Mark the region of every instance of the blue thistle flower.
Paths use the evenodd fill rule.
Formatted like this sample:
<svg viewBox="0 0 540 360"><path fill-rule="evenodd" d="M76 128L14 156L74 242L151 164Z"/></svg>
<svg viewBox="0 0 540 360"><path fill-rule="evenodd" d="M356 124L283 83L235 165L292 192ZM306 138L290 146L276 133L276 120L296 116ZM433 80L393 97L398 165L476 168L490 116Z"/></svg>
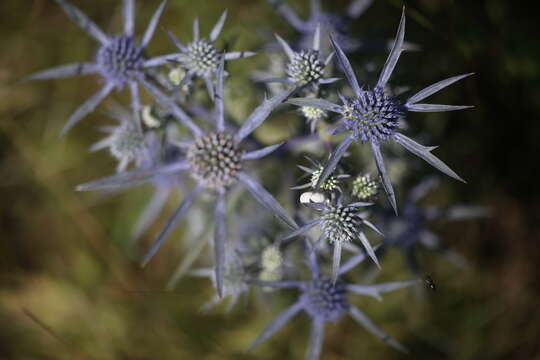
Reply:
<svg viewBox="0 0 540 360"><path fill-rule="evenodd" d="M170 98L161 93L156 87L149 87L161 104L167 107L175 117L187 125L194 140L178 144L185 155L181 160L174 163L150 169L132 171L80 185L76 188L82 191L131 185L160 176L188 172L197 184L185 197L159 234L142 261L143 266L148 263L176 225L202 191L207 189L216 195L216 203L214 209L214 220L215 226L214 235L215 267L218 295L223 295L223 285L225 253L225 204L227 191L234 185L241 183L260 204L294 230L298 227L296 223L274 197L243 170L247 162L262 158L277 149L281 144L272 145L261 149L248 152L244 150L244 139L260 126L275 108L287 99L297 89L292 89L266 100L250 114L243 125L233 134L225 130L224 107L223 99L224 92L223 83L225 58L221 57L217 77L216 95L214 100L216 109L215 130L203 132L181 108ZM148 83L144 86L153 86Z"/></svg>
<svg viewBox="0 0 540 360"><path fill-rule="evenodd" d="M140 100L137 82L144 76L147 68L152 64L154 60L145 56L144 51L152 38L156 27L167 0L163 0L153 15L140 42L136 41L134 35L134 23L135 19L134 0L124 0L124 9L123 13L124 25L124 32L120 35L107 35L79 9L65 0L56 0L70 19L78 25L91 37L100 44L95 59L91 62L85 62L70 64L42 71L29 76L28 80L41 80L93 74L100 75L104 81L104 86L94 95L83 104L71 115L61 131L61 135L65 134L75 125L98 106L105 97L110 94L113 89L122 90L127 83L131 96L131 104L136 125L140 126L139 121Z"/></svg>
<svg viewBox="0 0 540 360"><path fill-rule="evenodd" d="M364 13L371 4L373 0L353 0L349 5L345 14L339 14L322 11L321 0L310 0L310 14L308 19L303 20L282 0L267 0L270 4L280 16L292 26L301 36L299 43L299 48L307 48L313 41L314 35L318 26L320 26L321 35L325 41L322 45L322 53L326 54L330 52L331 48L330 43L326 41L329 34L334 34L347 52L356 50L363 44L347 36L347 31L351 20L357 18Z"/></svg>
<svg viewBox="0 0 540 360"><path fill-rule="evenodd" d="M308 248L308 262L312 276L310 281L283 281L275 282L251 281L258 285L282 289L293 288L299 290L300 294L297 301L273 320L261 333L249 347L248 352L268 339L278 331L292 318L302 310L308 314L311 320L311 334L305 359L310 360L318 360L321 354L324 337L324 330L326 322L335 322L347 314L367 330L384 342L400 351L407 352L406 348L384 332L376 325L362 312L358 308L347 301L347 295L353 294L369 296L382 301L381 294L410 286L418 282L418 280L382 283L373 285L362 285L350 284L338 279L334 282L328 277L321 274L314 251ZM365 254L358 254L345 264L339 268L339 276L342 276L365 259Z"/></svg>
<svg viewBox="0 0 540 360"><path fill-rule="evenodd" d="M319 185L327 179L336 167L340 159L353 141L369 142L382 182L383 187L394 210L397 214L397 207L393 187L385 166L380 148L381 144L387 141L394 141L447 175L460 181L464 181L443 162L431 153L436 147L421 145L398 131L398 123L404 118L406 111L419 112L440 112L467 109L473 106L460 106L417 103L420 101L450 85L473 74L466 74L452 77L433 84L420 91L403 102L387 94L385 88L403 49L405 25L405 10L404 8L393 47L380 74L377 84L374 89L364 89L360 87L351 65L340 46L331 35L331 41L336 53L336 57L355 94L352 98L346 98L340 95L342 106L323 99L298 98L289 100L289 102L301 106L310 106L317 107L342 115L342 120L333 133L348 132L346 136L331 155L319 180Z"/></svg>
<svg viewBox="0 0 540 360"><path fill-rule="evenodd" d="M108 147L111 154L118 162L116 171L121 172L125 171L130 162L134 162L137 168L142 167L144 163L149 161L149 151L146 137L141 128L136 126L132 120L132 114L122 107L118 105L110 109L110 114L119 124L115 126L107 126L100 129L109 135L91 146L90 151L97 151Z"/></svg>
<svg viewBox="0 0 540 360"><path fill-rule="evenodd" d="M293 190L298 190L311 188L316 190L318 181L323 170L323 165L307 156L306 155L306 159L312 164L313 168L306 167L306 166L299 165L297 166L307 174L304 175L309 177L309 181L307 183L297 186L290 188ZM321 190L331 192L336 191L341 192L340 183L343 179L350 177L348 174L339 174L330 176L326 181L319 186Z"/></svg>
<svg viewBox="0 0 540 360"><path fill-rule="evenodd" d="M326 239L334 245L333 256L332 277L332 281L336 281L341 260L341 252L343 246L357 239L361 242L368 255L379 268L380 266L374 250L360 226L364 225L381 235L383 234L369 221L365 219L366 215L359 211L359 208L371 205L371 203L359 202L347 204L342 204L342 199L340 196L335 203L329 201L318 203L305 204L320 212L320 216L302 226L286 236L282 240L288 240L305 233L317 225L320 227L321 233L318 243Z"/></svg>
<svg viewBox="0 0 540 360"><path fill-rule="evenodd" d="M333 52L325 58L327 59L321 59L320 54L320 24L316 26L312 45L310 49L303 49L299 51L294 51L286 41L275 33L275 35L280 45L284 51L289 61L286 66L287 79L270 79L265 81L270 82L280 82L292 84L299 86L310 85L311 88L315 88L320 84L328 84L340 80L337 78L324 78L324 72L325 68L330 62L333 56Z"/></svg>
<svg viewBox="0 0 540 360"><path fill-rule="evenodd" d="M229 302L226 308L226 312L230 312L239 300L240 296L245 295L249 291L249 287L246 281L248 275L246 267L243 263L239 253L233 251L232 253L227 252L224 261L224 268L222 296L216 294L209 302L203 305L201 311L206 312L222 301L226 297L230 297ZM215 288L217 288L217 282L215 270L211 268L202 268L191 271L191 275L210 278Z"/></svg>
<svg viewBox="0 0 540 360"><path fill-rule="evenodd" d="M196 77L204 79L209 94L212 99L214 98L214 85L213 76L217 73L221 56L227 61L253 56L256 53L247 51L240 51L228 52L222 55L214 44L220 34L225 22L227 15L227 11L224 11L213 28L208 38L200 38L199 21L197 17L193 23L193 40L186 45L182 44L178 38L168 30L166 33L179 52L162 56L158 58L154 61L153 66L158 66L166 64L170 62L178 64L187 71L182 80L176 88L180 89L186 84Z"/></svg>
<svg viewBox="0 0 540 360"><path fill-rule="evenodd" d="M378 217L386 230L383 245L377 253L382 257L387 247L396 247L401 250L409 267L413 274L419 275L421 270L417 255L418 247L421 246L441 252L451 261L461 266L466 263L462 256L449 248L445 242L429 229L429 223L436 220L451 221L458 221L479 218L488 216L489 212L486 207L457 205L448 207L430 206L420 206L419 202L434 188L439 184L438 179L431 177L425 179L409 191L404 203L400 218L387 213L381 213Z"/></svg>

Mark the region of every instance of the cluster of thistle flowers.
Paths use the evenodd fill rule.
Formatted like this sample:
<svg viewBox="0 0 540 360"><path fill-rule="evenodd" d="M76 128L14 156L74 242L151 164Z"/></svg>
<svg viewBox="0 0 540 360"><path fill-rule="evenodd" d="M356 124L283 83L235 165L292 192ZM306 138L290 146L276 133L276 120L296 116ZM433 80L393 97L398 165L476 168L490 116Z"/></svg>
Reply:
<svg viewBox="0 0 540 360"><path fill-rule="evenodd" d="M101 128L108 136L92 146L91 150L107 149L118 160L117 173L79 186L78 190L126 189L144 183L153 185L155 192L134 227L132 238L138 239L154 221L173 192L179 188L184 196L142 259L142 265L147 264L183 218L193 227L202 223L200 233L183 236L188 252L168 284L171 289L185 273L211 278L217 294L204 308L208 309L226 297L231 297L229 308L254 285L264 290L295 288L299 293L297 301L273 321L252 344L251 348L269 338L297 313L304 310L313 321L306 359L317 359L321 352L325 323L335 321L347 314L378 338L401 351L406 349L385 333L347 299L348 295L359 294L381 299L381 294L417 284L419 271L412 251L418 242L432 248L442 249L451 257L458 259L425 225L434 218L458 219L484 215L483 209L460 207L422 209L417 203L437 182L430 178L412 190L400 216L390 176L381 153L381 144L395 142L449 176L462 179L432 153L434 147L420 145L399 131L407 112L434 112L460 110L470 107L419 103L423 99L471 74L455 76L429 86L404 100L396 98L387 84L404 48L405 15L404 11L389 55L374 86L361 86L345 53L360 49L363 42L350 38L346 33L348 23L362 14L372 1L354 0L344 15L324 12L318 0L312 0L310 18L304 22L281 0L268 1L299 33L300 41L291 44L276 34L277 43L286 57L269 74L261 72L256 76L267 83L272 96L263 100L240 125L226 123L225 85L227 61L253 56L252 52L242 51L224 52L215 44L228 16L223 13L207 37L200 35L198 18L193 23L193 38L186 45L170 31L166 31L173 52L149 58L145 50L153 36L166 3L161 1L140 41L134 36L135 0L123 0L123 31L121 35L107 35L79 9L64 0L56 0L68 16L98 43L99 48L93 61L65 65L31 75L29 79L47 79L92 74L102 77L104 86L72 114L62 130L63 135L98 106L114 89L121 90L127 85L131 97L130 110L118 105L111 107L109 113L119 124ZM306 182L291 188L284 182L297 199L289 211L256 179L263 174L253 163L273 153L283 165L296 156L304 141L314 141L318 150L327 149L337 133L346 133L341 141L322 163L309 157L299 165ZM366 285L347 283L344 278L366 258L378 267L385 247L393 245L403 249L414 270L412 280ZM261 147L253 132L283 103L299 106L299 112L308 120L308 127L283 144ZM347 149L354 143L368 145L378 172L345 171ZM212 267L190 270L201 257L210 231L213 250ZM381 206L372 206L382 190L394 211L390 214ZM193 94L206 91L211 108L195 102ZM290 280L301 277L302 263L306 263L312 279L306 281ZM334 74L333 59L337 60L348 86ZM139 92L141 86L154 101L142 106ZM279 228L261 213L261 207L281 221ZM226 227L230 213L248 219ZM212 210L197 205L197 199L213 203ZM375 235L380 243L373 247L365 231ZM343 250L351 254L342 265ZM283 169L284 179L294 171ZM242 197L245 189L253 199ZM206 226L210 217L214 228ZM382 232L376 225L383 224Z"/></svg>

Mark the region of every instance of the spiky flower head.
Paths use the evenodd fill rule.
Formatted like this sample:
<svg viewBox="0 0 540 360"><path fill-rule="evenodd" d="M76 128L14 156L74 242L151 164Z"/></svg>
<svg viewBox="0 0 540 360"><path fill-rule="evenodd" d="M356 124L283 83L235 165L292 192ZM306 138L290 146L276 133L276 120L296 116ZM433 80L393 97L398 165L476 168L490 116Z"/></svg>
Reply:
<svg viewBox="0 0 540 360"><path fill-rule="evenodd" d="M326 238L331 242L348 242L353 240L356 236L358 226L363 220L359 214L357 209L358 208L340 205L329 205L323 212L322 217L321 228Z"/></svg>
<svg viewBox="0 0 540 360"><path fill-rule="evenodd" d="M292 58L287 65L287 74L293 82L299 85L302 85L310 83L315 83L323 77L325 64L319 59L319 52L314 50L302 50L299 52L295 52Z"/></svg>
<svg viewBox="0 0 540 360"><path fill-rule="evenodd" d="M360 175L355 178L352 185L352 195L359 199L364 201L369 200L373 198L377 195L379 184L376 180L372 179L370 175Z"/></svg>
<svg viewBox="0 0 540 360"><path fill-rule="evenodd" d="M275 35L278 42L287 56L288 60L287 67L285 71L288 77L285 79L276 79L281 82L285 82L299 86L310 85L311 90L317 89L318 84L327 84L339 80L336 78L324 78L325 67L330 61L333 55L329 55L324 61L320 57L320 25L315 28L312 47L308 49L302 49L298 51L294 51L286 41L278 35Z"/></svg>
<svg viewBox="0 0 540 360"><path fill-rule="evenodd" d="M402 212L398 218L385 210L377 215L386 228L384 241L385 245L398 247L401 251L408 266L414 274L419 275L423 269L417 253L421 246L441 253L451 262L459 266L464 266L467 262L462 255L455 251L429 227L431 221L458 221L482 218L489 216L488 208L481 206L474 206L458 205L447 207L432 205L427 206L419 204L431 191L439 185L440 179L433 177L426 177L409 191L402 207Z"/></svg>
<svg viewBox="0 0 540 360"><path fill-rule="evenodd" d="M372 90L363 91L353 98L345 99L342 107L343 123L345 129L351 132L355 139L361 140L364 144L367 141L378 143L388 139L393 136L400 120L404 115L401 104L386 94L382 88L377 87Z"/></svg>
<svg viewBox="0 0 540 360"><path fill-rule="evenodd" d="M346 204L342 204L342 197L321 203L308 203L306 205L320 212L318 217L308 222L303 226L295 230L282 239L287 240L308 232L312 228L319 225L321 232L320 241L325 239L334 245L333 256L332 281L336 281L341 260L341 251L345 243L350 242L356 239L360 240L368 255L378 267L380 267L378 259L372 246L363 231L362 225L364 225L381 235L381 233L371 222L366 219L366 214L361 212L359 208L372 205L371 203L361 202Z"/></svg>
<svg viewBox="0 0 540 360"><path fill-rule="evenodd" d="M315 189L319 188L325 191L331 192L334 191L341 191L340 187L340 183L343 178L350 177L346 174L342 174L334 175L329 177L317 187L319 180L321 174L323 170L323 166L318 162L308 157L305 158L313 165L313 168L306 167L301 165L297 166L306 173L309 177L309 182L305 184L294 187L291 189L303 189L310 188Z"/></svg>
<svg viewBox="0 0 540 360"><path fill-rule="evenodd" d="M332 191L338 189L339 189L339 180L340 179L335 176L331 176L325 181L320 185L320 188L327 191ZM322 167L313 172L311 175L310 183L312 188L316 188L318 181L322 171Z"/></svg>
<svg viewBox="0 0 540 360"><path fill-rule="evenodd" d="M167 0L162 1L152 17L140 42L135 40L134 33L135 13L134 0L124 1L124 30L122 35L116 36L109 36L79 9L66 0L56 0L68 17L99 43L98 51L94 59L89 62L82 62L69 64L46 70L30 75L29 79L41 80L91 74L100 74L104 81L102 88L78 108L70 117L61 132L61 136L97 107L115 88L119 90L128 84L130 89L132 107L134 112L140 108L140 101L137 83L145 84L146 68L161 65L165 62L160 58L153 58L147 59L143 54L153 36L160 17ZM138 113L134 117L138 122Z"/></svg>
<svg viewBox="0 0 540 360"><path fill-rule="evenodd" d="M199 22L197 18L193 21L193 38L191 42L186 45L182 44L171 32L167 31L167 35L174 44L178 52L176 53L165 55L161 57L164 61L176 63L187 71L178 86L182 87L182 84L186 84L190 82L193 77L204 78L210 98L214 98L214 90L215 86L213 77L218 71L221 58L227 61L251 56L255 54L251 52L233 52L221 53L214 44L220 33L224 25L227 15L227 11L224 11L207 37L200 37Z"/></svg>
<svg viewBox="0 0 540 360"><path fill-rule="evenodd" d="M323 275L319 275L319 276L306 283L306 287L304 292L301 297L305 304L305 311L314 318L321 318L327 321L335 321L345 313L348 311L349 306L346 300L346 292L345 284L338 279L334 285L330 277Z"/></svg>
<svg viewBox="0 0 540 360"><path fill-rule="evenodd" d="M185 55L182 59L185 67L195 73L197 76L204 77L216 71L219 64L219 55L218 51L212 43L204 39L194 41L187 45L187 51Z"/></svg>
<svg viewBox="0 0 540 360"><path fill-rule="evenodd" d="M218 132L199 136L192 144L189 148L187 154L187 161L189 162L193 177L199 182L210 188L219 189L223 189L230 186L236 182L238 172L242 171L242 156L243 152L234 140L232 135L222 132Z"/></svg>
<svg viewBox="0 0 540 360"><path fill-rule="evenodd" d="M122 35L110 39L106 44L104 44L99 48L96 59L101 73L103 77L114 83L117 88L122 88L126 82L134 76L140 69L145 60L143 55L132 36Z"/></svg>
<svg viewBox="0 0 540 360"><path fill-rule="evenodd" d="M222 287L222 291L221 295L215 294L210 301L203 305L201 309L204 312L211 309L225 298L230 298L226 311L229 312L237 302L240 296L249 291L249 287L246 281L248 275L239 253L234 250L231 254L227 253L224 260L223 279L221 280L217 278L215 273L212 268L204 268L191 271L191 275L210 278L215 288Z"/></svg>
<svg viewBox="0 0 540 360"><path fill-rule="evenodd" d="M339 279L334 281L325 275L321 275L315 252L309 245L306 251L309 265L312 275L312 281L285 281L269 282L259 281L254 283L265 287L269 286L278 289L296 289L300 291L298 300L275 318L261 333L255 340L248 349L252 349L268 339L279 330L292 318L302 310L308 314L312 322L310 339L306 359L315 360L319 359L322 349L325 323L337 321L341 316L348 314L368 331L389 345L401 351L407 352L405 348L376 325L357 307L347 302L347 296L356 294L370 296L382 301L381 294L410 286L416 284L419 280L383 283L371 285L359 285L346 283ZM339 268L339 274L343 275L367 258L361 253L351 258L346 264Z"/></svg>
<svg viewBox="0 0 540 360"><path fill-rule="evenodd" d="M121 162L126 162L128 163L139 158L146 148L145 139L144 134L137 128L128 123L116 128L111 135L111 140L109 149L112 156Z"/></svg>
<svg viewBox="0 0 540 360"><path fill-rule="evenodd" d="M117 121L119 124L102 128L101 130L109 135L91 146L90 151L96 151L107 148L112 157L118 160L117 172L123 172L131 162L135 162L137 168L143 166L150 159L149 138L148 133L144 133L141 128L134 123L132 115L128 110L116 104L109 107L108 114Z"/></svg>
<svg viewBox="0 0 540 360"><path fill-rule="evenodd" d="M352 51L358 49L361 43L347 36L349 25L352 19L358 18L370 5L373 1L359 0L352 0L347 9L346 13L342 14L335 13L323 10L320 0L310 0L310 16L304 20L283 0L267 0L284 19L298 31L300 36L299 47L306 47L313 42L314 34L317 27L321 28L320 32L322 37L321 49L323 53L327 53L331 50L327 35L332 34L340 39L348 51Z"/></svg>

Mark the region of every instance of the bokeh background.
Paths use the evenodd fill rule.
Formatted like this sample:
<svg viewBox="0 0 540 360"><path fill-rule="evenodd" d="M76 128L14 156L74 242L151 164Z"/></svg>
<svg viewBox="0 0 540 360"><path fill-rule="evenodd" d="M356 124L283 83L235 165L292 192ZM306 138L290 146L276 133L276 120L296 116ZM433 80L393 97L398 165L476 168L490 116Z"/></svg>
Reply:
<svg viewBox="0 0 540 360"><path fill-rule="evenodd" d="M98 81L93 77L30 83L19 82L25 75L44 68L91 58L96 44L72 23L52 0L1 0L0 5L0 189L0 359L301 359L307 344L308 318L301 314L272 339L248 355L243 351L263 327L292 300L284 296L265 302L253 298L226 316L219 307L204 316L196 310L214 294L210 282L186 277L173 293L161 291L184 251L174 241L143 271L136 260L166 218L161 218L142 241L140 249L129 249L126 235L151 191L141 188L108 197L74 192L75 185L113 172L115 163L105 152L89 154L86 149L100 136L94 125L109 122L99 111L89 116L64 139L56 136L70 113L97 89ZM468 180L467 186L446 179L433 196L438 203L487 205L493 213L487 220L434 224L432 228L469 261L468 269L456 268L437 255L425 259L439 289L419 301L413 292L403 291L387 296L382 304L370 299L361 300L362 309L386 331L410 349L407 356L384 345L348 318L328 328L322 359L540 359L540 289L539 278L540 248L538 182L540 91L540 49L538 45L537 18L526 1L484 0L406 0L408 18L406 39L422 46L422 50L403 54L398 65L401 80L416 89L454 74L476 72L475 76L449 88L433 101L474 104L476 109L437 116L415 115L411 118L411 133L429 132L441 147L437 154ZM190 39L192 18L200 16L203 33L209 30L224 8L230 9L222 38L238 49L258 49L273 30L290 39L295 33L263 0L170 0L160 22L185 40ZM392 38L398 23L402 1L379 0L352 26L350 35L378 39ZM231 64L230 69L239 98L232 112L240 114L252 108L260 99L250 91L249 72L267 66L264 54ZM108 0L74 1L105 30L117 29L121 19L121 1ZM291 110L274 115L264 133L273 140L286 137L292 123L300 121ZM159 1L137 1L139 34ZM352 55L356 65L371 61L380 65L387 54L375 50ZM157 55L172 49L163 32L158 30L149 50ZM390 254L387 277L405 269L400 256ZM347 0L322 1L329 10L343 11ZM288 0L302 15L307 12L307 0Z"/></svg>

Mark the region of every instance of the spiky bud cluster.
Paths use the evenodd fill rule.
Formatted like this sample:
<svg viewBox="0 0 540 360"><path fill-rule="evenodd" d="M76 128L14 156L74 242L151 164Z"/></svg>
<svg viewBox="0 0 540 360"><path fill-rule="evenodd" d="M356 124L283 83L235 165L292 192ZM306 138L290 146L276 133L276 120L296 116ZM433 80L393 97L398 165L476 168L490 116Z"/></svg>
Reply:
<svg viewBox="0 0 540 360"><path fill-rule="evenodd" d="M187 154L187 158L194 177L198 182L202 183L208 187L216 189L223 189L235 183L237 179L237 174L242 168L242 164L241 160L243 152L230 134L221 133L212 133L198 137L189 148Z"/></svg>
<svg viewBox="0 0 540 360"><path fill-rule="evenodd" d="M326 180L319 186L322 190L331 191L338 190L339 188L339 180L340 179L335 176L331 176ZM311 175L310 181L311 185L311 187L315 189L316 187L323 169L321 168L319 169L314 171Z"/></svg>
<svg viewBox="0 0 540 360"><path fill-rule="evenodd" d="M368 175L362 175L355 178L352 185L352 195L356 197L360 200L367 200L371 199L376 196L379 186L377 181L373 179Z"/></svg>
<svg viewBox="0 0 540 360"><path fill-rule="evenodd" d="M309 315L315 318L321 318L327 321L334 321L336 320L347 311L349 306L345 298L346 296L346 289L344 283L338 279L334 285L330 277L323 275L319 275L318 277L308 282L302 298L305 304L305 309Z"/></svg>
<svg viewBox="0 0 540 360"><path fill-rule="evenodd" d="M145 150L146 147L144 134L138 129L130 124L128 124L117 127L112 134L109 149L112 156L118 160L127 164L132 161L138 159Z"/></svg>
<svg viewBox="0 0 540 360"><path fill-rule="evenodd" d="M261 256L260 264L261 268L259 275L259 279L263 281L277 281L281 280L282 276L282 271L283 259L282 254L278 246L274 245L270 245L263 250Z"/></svg>
<svg viewBox="0 0 540 360"><path fill-rule="evenodd" d="M207 40L202 39L197 41L191 42L187 47L187 53L182 60L183 64L187 69L192 71L199 76L204 77L217 70L220 58L218 51L212 43Z"/></svg>
<svg viewBox="0 0 540 360"><path fill-rule="evenodd" d="M347 130L351 131L355 137L363 142L369 141L376 143L386 140L394 134L399 121L403 116L402 106L390 96L387 96L382 88L377 87L373 90L364 91L356 97L348 100L342 107L342 113L345 120L344 123Z"/></svg>
<svg viewBox="0 0 540 360"><path fill-rule="evenodd" d="M119 36L113 38L106 44L100 47L97 54L97 62L100 66L99 67L102 74L107 80L114 82L117 87L122 87L132 76L134 71L138 71L144 60L140 50L131 36Z"/></svg>
<svg viewBox="0 0 540 360"><path fill-rule="evenodd" d="M358 213L356 208L349 206L334 205L326 207L322 215L322 219L321 228L326 238L331 242L345 242L352 241L358 232L358 226L362 220Z"/></svg>
<svg viewBox="0 0 540 360"><path fill-rule="evenodd" d="M302 50L299 52L294 53L294 58L287 64L287 74L294 83L301 85L316 82L323 77L324 69L324 63L320 61L318 51L310 50Z"/></svg>

